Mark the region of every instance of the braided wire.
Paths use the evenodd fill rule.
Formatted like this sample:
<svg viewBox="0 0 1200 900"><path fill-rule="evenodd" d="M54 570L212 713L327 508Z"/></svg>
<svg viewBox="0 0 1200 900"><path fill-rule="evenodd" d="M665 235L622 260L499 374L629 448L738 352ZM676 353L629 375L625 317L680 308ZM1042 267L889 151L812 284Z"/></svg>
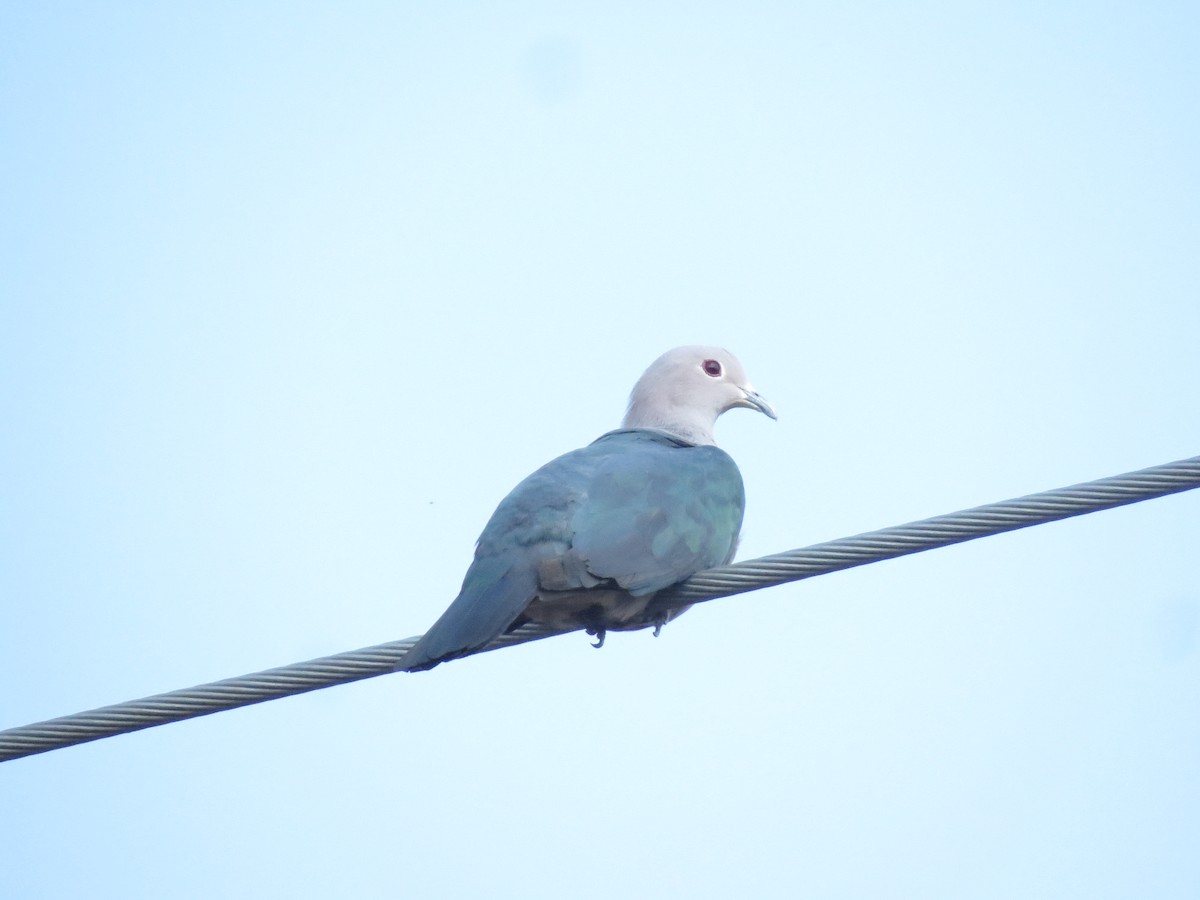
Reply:
<svg viewBox="0 0 1200 900"><path fill-rule="evenodd" d="M1200 456L1138 471L1004 501L704 571L655 597L652 610L665 610L815 576L1044 523L1138 502L1200 487ZM417 636L364 648L0 731L0 762L120 734L394 672ZM565 633L531 625L501 636L477 653Z"/></svg>
<svg viewBox="0 0 1200 900"><path fill-rule="evenodd" d="M701 572L656 596L651 608L664 609L724 597L992 535L1108 509L1200 487L1200 456L1132 472L999 502L827 542Z"/></svg>

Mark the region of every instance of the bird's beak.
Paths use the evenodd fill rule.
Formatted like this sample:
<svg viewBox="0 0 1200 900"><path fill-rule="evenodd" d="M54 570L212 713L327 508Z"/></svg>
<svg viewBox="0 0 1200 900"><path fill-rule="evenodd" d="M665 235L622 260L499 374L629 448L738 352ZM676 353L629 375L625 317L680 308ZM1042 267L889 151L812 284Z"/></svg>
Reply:
<svg viewBox="0 0 1200 900"><path fill-rule="evenodd" d="M743 388L743 397L734 403L734 406L753 409L759 411L773 420L777 420L777 415L773 408L758 393L751 389L747 388Z"/></svg>

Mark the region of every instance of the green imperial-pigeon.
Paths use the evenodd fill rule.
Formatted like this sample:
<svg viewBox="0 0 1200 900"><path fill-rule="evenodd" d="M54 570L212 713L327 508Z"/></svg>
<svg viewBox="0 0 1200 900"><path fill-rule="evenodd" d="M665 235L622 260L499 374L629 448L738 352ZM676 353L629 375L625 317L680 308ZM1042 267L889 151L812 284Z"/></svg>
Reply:
<svg viewBox="0 0 1200 900"><path fill-rule="evenodd" d="M752 389L737 358L719 347L683 346L664 353L646 371L634 386L621 429L606 433L591 444L554 459L526 478L501 502L482 533L458 597L398 663L401 670L420 671L481 648L500 635L529 621L563 629L585 628L603 642L605 631L660 627L672 615L650 614L646 607L656 592L682 581L701 570L728 563L735 553L744 510L744 490L739 470L730 456L714 445L713 430L718 416L735 407L755 409L774 419L774 410Z"/></svg>

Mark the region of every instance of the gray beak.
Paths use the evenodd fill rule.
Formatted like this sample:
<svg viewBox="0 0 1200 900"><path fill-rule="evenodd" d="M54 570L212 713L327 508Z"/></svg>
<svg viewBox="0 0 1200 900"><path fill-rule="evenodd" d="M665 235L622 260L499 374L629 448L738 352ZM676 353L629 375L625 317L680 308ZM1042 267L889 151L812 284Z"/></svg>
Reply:
<svg viewBox="0 0 1200 900"><path fill-rule="evenodd" d="M773 408L755 391L743 388L744 398L735 405L747 408L754 409L764 414L773 420L777 420L777 415Z"/></svg>

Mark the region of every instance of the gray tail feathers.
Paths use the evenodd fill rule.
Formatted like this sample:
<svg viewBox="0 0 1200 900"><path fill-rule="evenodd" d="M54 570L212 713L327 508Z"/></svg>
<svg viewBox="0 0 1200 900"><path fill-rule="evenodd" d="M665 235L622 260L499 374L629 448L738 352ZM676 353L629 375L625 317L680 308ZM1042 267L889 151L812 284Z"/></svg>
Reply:
<svg viewBox="0 0 1200 900"><path fill-rule="evenodd" d="M430 669L442 662L465 655L486 645L510 627L519 617L537 592L536 576L531 566L512 565L510 560L493 559L476 560L468 571L460 594L434 624L400 660L396 670L413 672Z"/></svg>

